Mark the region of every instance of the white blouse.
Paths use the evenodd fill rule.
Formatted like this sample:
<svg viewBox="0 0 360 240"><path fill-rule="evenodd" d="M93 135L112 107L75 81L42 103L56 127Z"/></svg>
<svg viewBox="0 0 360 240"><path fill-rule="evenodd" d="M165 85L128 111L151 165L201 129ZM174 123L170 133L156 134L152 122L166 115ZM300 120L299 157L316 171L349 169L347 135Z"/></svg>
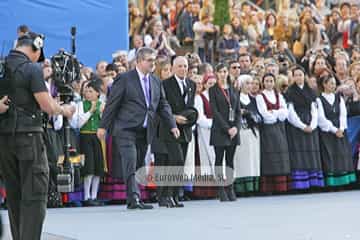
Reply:
<svg viewBox="0 0 360 240"><path fill-rule="evenodd" d="M335 127L331 121L326 118L322 102L321 102L320 98L317 98L318 110L318 124L321 130L325 132L331 132L335 134L337 132L338 128ZM340 129L344 131L347 127L347 112L345 103L344 99L340 96L340 114L339 118L340 124ZM322 95L330 105L334 104L335 100L335 94L333 93L328 94L324 93L322 93Z"/></svg>
<svg viewBox="0 0 360 240"><path fill-rule="evenodd" d="M199 127L206 128L210 129L212 125L212 119L207 118L204 112L204 106L203 101L200 95L196 95L194 101L194 107L197 109L198 113L198 117L197 124ZM209 95L208 90L207 90L203 92L203 94L205 97L205 98L209 100Z"/></svg>
<svg viewBox="0 0 360 240"><path fill-rule="evenodd" d="M250 102L251 101L249 96L248 94L240 93L240 102L245 105L248 105Z"/></svg>
<svg viewBox="0 0 360 240"><path fill-rule="evenodd" d="M278 120L282 122L286 120L288 116L288 111L284 97L279 93L280 108L277 110L268 111L267 108L265 101L262 95L260 94L256 96L257 107L258 107L259 112L262 116L265 124L272 124L277 122ZM262 92L266 97L270 103L275 104L276 102L276 97L275 92L274 90L268 91L270 90L263 90L263 92Z"/></svg>
<svg viewBox="0 0 360 240"><path fill-rule="evenodd" d="M308 126L306 124L302 122L297 113L295 110L294 106L291 102L288 107L289 115L288 114L288 119L289 123L293 125L293 126L303 130L303 129ZM315 102L314 101L311 105L311 119L310 126L312 130L315 130L317 128L318 122L318 111L317 106Z"/></svg>

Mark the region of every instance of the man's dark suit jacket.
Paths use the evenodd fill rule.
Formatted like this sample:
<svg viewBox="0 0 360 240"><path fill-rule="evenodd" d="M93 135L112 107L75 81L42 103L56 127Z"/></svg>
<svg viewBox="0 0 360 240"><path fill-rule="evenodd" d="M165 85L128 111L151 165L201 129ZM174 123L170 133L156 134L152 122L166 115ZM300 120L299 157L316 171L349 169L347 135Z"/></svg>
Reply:
<svg viewBox="0 0 360 240"><path fill-rule="evenodd" d="M147 114L147 143L150 144L156 132L156 127L155 127L157 113L161 118L167 127L163 130L168 134L171 135L170 130L172 128L176 128L177 126L170 107L165 97L165 94L160 80L154 76L150 74L151 104L147 107L141 83L140 82L139 76L136 70L132 70L117 77L114 82L102 116L100 127L111 131L112 136L119 136L122 138L127 139L129 131L136 131L142 128L146 116Z"/></svg>
<svg viewBox="0 0 360 240"><path fill-rule="evenodd" d="M174 76L163 81L163 84L165 92L166 98L171 108L173 114L178 115L183 111L190 107L194 107L194 103L196 88L196 86L194 82L186 78L186 83L187 101L186 105L184 99L181 94L181 90L179 86L175 77ZM191 126L186 126L178 125L180 132L180 137L177 139L167 131L164 125L164 121L161 121L159 132L159 136L161 140L166 141L176 141L180 143L187 143L191 141L192 134L192 130Z"/></svg>

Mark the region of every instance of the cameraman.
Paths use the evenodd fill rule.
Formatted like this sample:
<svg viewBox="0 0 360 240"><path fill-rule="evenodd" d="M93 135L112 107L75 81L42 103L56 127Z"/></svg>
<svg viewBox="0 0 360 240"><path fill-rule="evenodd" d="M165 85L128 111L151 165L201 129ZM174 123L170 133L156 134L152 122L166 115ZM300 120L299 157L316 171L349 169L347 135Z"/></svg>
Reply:
<svg viewBox="0 0 360 240"><path fill-rule="evenodd" d="M7 203L13 240L36 239L40 239L41 235L43 222L45 217L48 185L49 170L46 152L43 138L42 117L41 110L51 115L63 115L70 118L75 110L67 105L60 106L51 98L46 87L41 67L37 62L43 59L43 37L35 33L29 32L18 38L17 46L15 50L11 50L9 55L6 59L6 77L9 83L7 95L9 99L7 102L9 108L6 113L1 114L0 127L0 145L2 149L0 152L0 167L2 171L7 192ZM0 105L3 109L3 102Z"/></svg>

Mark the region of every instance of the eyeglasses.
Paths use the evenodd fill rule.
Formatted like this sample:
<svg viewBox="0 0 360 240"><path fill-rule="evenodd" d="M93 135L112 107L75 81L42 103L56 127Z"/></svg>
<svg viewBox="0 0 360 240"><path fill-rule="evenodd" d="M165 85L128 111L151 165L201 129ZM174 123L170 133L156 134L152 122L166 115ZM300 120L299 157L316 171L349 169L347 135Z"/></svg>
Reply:
<svg viewBox="0 0 360 240"><path fill-rule="evenodd" d="M155 62L157 60L154 58L147 58L149 59L144 59L145 61L150 62Z"/></svg>
<svg viewBox="0 0 360 240"><path fill-rule="evenodd" d="M242 67L238 66L233 66L230 68L235 69L240 69Z"/></svg>

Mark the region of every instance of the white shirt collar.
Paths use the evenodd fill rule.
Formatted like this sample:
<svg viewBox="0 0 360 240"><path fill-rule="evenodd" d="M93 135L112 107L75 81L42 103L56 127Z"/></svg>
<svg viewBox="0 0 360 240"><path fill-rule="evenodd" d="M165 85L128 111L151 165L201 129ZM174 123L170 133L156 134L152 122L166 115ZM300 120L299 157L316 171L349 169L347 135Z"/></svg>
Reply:
<svg viewBox="0 0 360 240"><path fill-rule="evenodd" d="M178 82L185 81L186 80L186 78L182 79L175 74L174 75L174 76ZM186 83L187 82L185 82L185 83Z"/></svg>
<svg viewBox="0 0 360 240"><path fill-rule="evenodd" d="M136 66L136 70L141 81L145 75L148 79L149 78L149 74L144 75Z"/></svg>
<svg viewBox="0 0 360 240"><path fill-rule="evenodd" d="M183 85L187 86L186 82L186 78L183 79L179 78L175 73L174 76L177 81L177 82L181 89L182 89Z"/></svg>

